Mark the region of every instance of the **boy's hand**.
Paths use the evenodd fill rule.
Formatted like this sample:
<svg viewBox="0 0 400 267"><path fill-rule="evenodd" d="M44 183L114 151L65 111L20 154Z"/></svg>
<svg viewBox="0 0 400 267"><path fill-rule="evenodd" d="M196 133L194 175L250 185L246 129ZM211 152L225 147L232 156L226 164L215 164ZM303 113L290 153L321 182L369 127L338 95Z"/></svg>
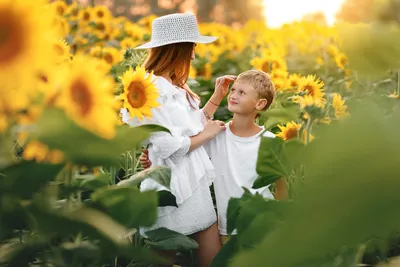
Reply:
<svg viewBox="0 0 400 267"><path fill-rule="evenodd" d="M148 150L144 149L142 149L142 153L139 157L139 161L141 165L141 166L143 169L147 169L151 167L152 162L148 159Z"/></svg>
<svg viewBox="0 0 400 267"><path fill-rule="evenodd" d="M216 101L220 102L227 94L229 89L229 85L236 80L237 77L233 75L225 75L216 79L215 90L213 95L215 99L216 98L217 98Z"/></svg>

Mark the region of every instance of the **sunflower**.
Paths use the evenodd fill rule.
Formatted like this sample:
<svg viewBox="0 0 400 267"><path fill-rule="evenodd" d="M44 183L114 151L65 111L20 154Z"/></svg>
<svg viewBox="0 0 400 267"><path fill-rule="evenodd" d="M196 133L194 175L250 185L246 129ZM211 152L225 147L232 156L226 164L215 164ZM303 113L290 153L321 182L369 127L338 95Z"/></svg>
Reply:
<svg viewBox="0 0 400 267"><path fill-rule="evenodd" d="M346 56L342 53L339 53L339 54L335 56L335 60L337 67L338 67L343 70L345 69L345 65L347 64L348 60Z"/></svg>
<svg viewBox="0 0 400 267"><path fill-rule="evenodd" d="M134 48L135 47L139 44L136 42L131 38L123 38L125 39L121 40L120 45L122 49Z"/></svg>
<svg viewBox="0 0 400 267"><path fill-rule="evenodd" d="M60 62L61 61L70 59L70 48L67 42L63 39L61 39L53 44L53 50Z"/></svg>
<svg viewBox="0 0 400 267"><path fill-rule="evenodd" d="M199 69L198 73L197 71L197 76L202 76L204 80L211 80L212 76L212 67L211 63L206 63L201 69Z"/></svg>
<svg viewBox="0 0 400 267"><path fill-rule="evenodd" d="M289 81L289 87L294 88L299 86L300 84L300 83L302 76L299 74L290 74L288 79Z"/></svg>
<svg viewBox="0 0 400 267"><path fill-rule="evenodd" d="M108 21L104 20L101 20L96 22L93 30L92 33L100 39L104 39L106 36L110 34L112 30Z"/></svg>
<svg viewBox="0 0 400 267"><path fill-rule="evenodd" d="M67 11L66 12L69 20L73 21L77 21L79 18L79 7L77 2L73 2L72 4L67 7Z"/></svg>
<svg viewBox="0 0 400 267"><path fill-rule="evenodd" d="M78 15L80 23L79 24L80 27L84 27L85 26L91 21L94 19L93 12L91 7L86 7L88 8L82 9L80 10Z"/></svg>
<svg viewBox="0 0 400 267"><path fill-rule="evenodd" d="M342 118L347 116L348 114L346 110L347 110L347 105L346 107L345 102L340 95L334 92L333 97L332 105L335 111L335 117L338 118Z"/></svg>
<svg viewBox="0 0 400 267"><path fill-rule="evenodd" d="M123 55L121 51L115 48L111 47L105 47L102 51L102 57L109 65L113 65L119 62L123 59Z"/></svg>
<svg viewBox="0 0 400 267"><path fill-rule="evenodd" d="M285 140L288 140L296 138L298 138L299 132L302 126L302 125L293 121L287 123L286 126L281 125L277 125L280 130L280 132L275 135Z"/></svg>
<svg viewBox="0 0 400 267"><path fill-rule="evenodd" d="M40 142L36 141L30 141L24 148L24 150L22 156L24 160L35 160L38 162L48 162L53 164L57 164L61 163L64 159L64 157L63 153L59 150L49 150L49 148L44 144Z"/></svg>
<svg viewBox="0 0 400 267"><path fill-rule="evenodd" d="M324 82L322 81L314 75L308 75L307 77L303 77L300 82L298 89L299 92L304 92L311 96L315 99L318 99L322 100L324 96L324 95L322 87L324 86Z"/></svg>
<svg viewBox="0 0 400 267"><path fill-rule="evenodd" d="M55 13L59 16L64 16L66 13L68 9L67 5L64 0L58 0L51 3L51 7L54 9Z"/></svg>
<svg viewBox="0 0 400 267"><path fill-rule="evenodd" d="M57 17L57 16L53 18L53 25L55 25L55 29L57 30L58 35L60 38L64 38L68 35L70 31L70 27L69 23L67 19L63 17Z"/></svg>
<svg viewBox="0 0 400 267"><path fill-rule="evenodd" d="M108 21L112 16L110 11L106 6L100 5L98 5L93 8L92 12L95 21Z"/></svg>
<svg viewBox="0 0 400 267"><path fill-rule="evenodd" d="M146 79L146 72L144 68L137 66L134 72L131 68L123 74L124 75L120 78L122 82L124 90L122 94L120 95L120 99L124 99L123 107L127 109L131 117L132 118L136 117L141 120L145 117L152 117L151 109L160 105L156 100L158 97L158 93L156 88L152 80L152 75L148 75Z"/></svg>
<svg viewBox="0 0 400 267"><path fill-rule="evenodd" d="M104 75L104 72L98 68L99 64L95 58L82 55L76 55L70 65L69 72L66 73L62 87L58 99L58 105L62 107L67 115L78 125L83 128L106 139L112 139L115 135L115 127L117 123L118 117L113 107L114 99L114 84L112 78Z"/></svg>
<svg viewBox="0 0 400 267"><path fill-rule="evenodd" d="M0 0L0 83L2 90L21 88L24 90L31 90L31 86L34 79L36 79L35 74L37 69L41 66L45 66L50 63L52 59L48 52L51 48L52 41L56 37L51 24L53 16L43 4L41 1L21 0Z"/></svg>
<svg viewBox="0 0 400 267"><path fill-rule="evenodd" d="M319 98L313 98L313 97L309 95L304 95L306 96L299 96L298 99L298 103L300 104L300 108L304 109L308 107L312 107L323 108L324 106L324 100Z"/></svg>
<svg viewBox="0 0 400 267"><path fill-rule="evenodd" d="M339 53L339 49L335 46L331 44L330 44L327 49L328 54L333 57L336 57Z"/></svg>
<svg viewBox="0 0 400 267"><path fill-rule="evenodd" d="M277 133L276 135L284 140L288 140L295 139L299 138L300 129L302 128L302 125L293 121L287 123L286 126L280 125L278 125L278 129L279 128L281 132ZM307 131L304 129L302 132L301 139L305 142L306 142L307 136ZM311 134L310 134L310 140L311 142L314 138L315 137Z"/></svg>

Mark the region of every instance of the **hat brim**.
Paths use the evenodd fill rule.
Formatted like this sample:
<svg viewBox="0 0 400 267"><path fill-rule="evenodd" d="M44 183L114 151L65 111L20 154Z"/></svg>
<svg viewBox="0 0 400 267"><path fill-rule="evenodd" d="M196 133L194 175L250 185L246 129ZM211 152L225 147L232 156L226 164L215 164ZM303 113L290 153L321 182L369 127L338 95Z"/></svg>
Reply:
<svg viewBox="0 0 400 267"><path fill-rule="evenodd" d="M188 42L197 43L208 44L206 43L211 43L218 39L219 38L214 36L210 36L198 35L200 36L194 38L181 40L174 40L161 42L159 41L151 41L137 47L134 49L146 49L158 47L170 44Z"/></svg>

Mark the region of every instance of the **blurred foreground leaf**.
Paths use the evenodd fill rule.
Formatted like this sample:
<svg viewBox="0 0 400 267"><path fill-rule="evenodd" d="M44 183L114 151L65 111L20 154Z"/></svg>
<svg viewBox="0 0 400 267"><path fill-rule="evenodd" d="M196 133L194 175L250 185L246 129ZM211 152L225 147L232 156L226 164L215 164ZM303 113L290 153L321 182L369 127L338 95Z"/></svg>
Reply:
<svg viewBox="0 0 400 267"><path fill-rule="evenodd" d="M384 117L384 111L372 101L364 100L357 106L353 106L352 116L330 127L322 128L317 134L320 138L311 143L305 158L306 172L306 185L293 206L288 209L286 220L271 233L265 237L259 247L249 252L240 253L235 259L231 266L263 266L267 261L270 266L287 267L292 266L314 266L308 264L325 257L333 252L339 252L343 246L356 247L373 237L384 237L400 229L400 215L398 211L398 206L400 202L398 171L400 164L400 158L397 153L400 149L400 139L397 135L400 131L400 114L396 113L389 117ZM281 251L285 251L286 256L282 257Z"/></svg>
<svg viewBox="0 0 400 267"><path fill-rule="evenodd" d="M50 181L54 180L63 167L63 165L55 165L43 163L38 163L34 161L22 161L12 165L4 168L0 170L0 193L7 193L18 196L24 198L30 198L38 190L45 185Z"/></svg>
<svg viewBox="0 0 400 267"><path fill-rule="evenodd" d="M100 189L93 193L92 198L94 204L99 204L112 218L128 228L138 228L141 226L150 226L156 221L156 212L158 200L156 191L152 191L140 192L138 188L134 187L124 187L111 187Z"/></svg>
<svg viewBox="0 0 400 267"><path fill-rule="evenodd" d="M180 250L178 251L193 249L197 249L198 245L196 241L186 236L174 231L162 227L157 229L145 232L148 238L145 242L152 247L156 249L163 250Z"/></svg>
<svg viewBox="0 0 400 267"><path fill-rule="evenodd" d="M81 128L68 119L61 110L53 109L49 109L44 112L37 123L37 138L51 148L57 149L61 150L72 163L88 166L111 165L118 165L120 154L127 150L134 148L147 138L151 132L165 131L169 132L166 128L156 125L146 125L132 128L124 125L118 127L116 137L110 140L103 139Z"/></svg>

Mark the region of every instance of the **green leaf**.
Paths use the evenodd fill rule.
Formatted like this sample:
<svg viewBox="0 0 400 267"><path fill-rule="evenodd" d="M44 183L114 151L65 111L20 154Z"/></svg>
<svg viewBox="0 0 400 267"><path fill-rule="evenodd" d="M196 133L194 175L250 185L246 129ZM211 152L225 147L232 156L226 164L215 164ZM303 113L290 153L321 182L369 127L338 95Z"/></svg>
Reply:
<svg viewBox="0 0 400 267"><path fill-rule="evenodd" d="M250 251L236 255L232 267L245 266L263 266L267 260L270 266L290 267L299 265L304 266L314 266L306 263L312 263L321 258L340 251L343 246L352 248L366 242L372 238L382 238L399 231L400 217L398 210L400 181L398 175L400 140L398 136L400 129L399 121L400 115L398 111L389 116L384 117L385 109L376 104L379 100L372 101L363 99L352 107L352 115L336 124L321 128L317 135L319 139L312 142L311 149L307 152L305 164L306 168L305 177L306 186L296 198L295 204L288 211L285 220L269 234L265 236L263 240L258 247ZM281 251L285 251L286 256L282 257Z"/></svg>
<svg viewBox="0 0 400 267"><path fill-rule="evenodd" d="M109 185L109 176L105 174L102 174L97 176L92 174L87 174L89 175L80 175L74 178L76 182L78 187L84 190L95 190Z"/></svg>
<svg viewBox="0 0 400 267"><path fill-rule="evenodd" d="M133 175L129 178L122 181L118 183L118 185L123 186L132 186L139 185L143 180L148 179L152 179L169 189L170 187L171 172L170 168L163 166L157 166L155 167L151 167L147 169L137 173Z"/></svg>
<svg viewBox="0 0 400 267"><path fill-rule="evenodd" d="M157 191L158 197L158 206L160 207L169 206L173 206L178 207L177 203L176 202L176 198L170 191L162 190L161 191Z"/></svg>
<svg viewBox="0 0 400 267"><path fill-rule="evenodd" d="M279 175L271 174L267 175L269 174L265 175L256 177L258 178L254 181L252 188L254 189L258 189L274 183L275 182L282 177Z"/></svg>
<svg viewBox="0 0 400 267"><path fill-rule="evenodd" d="M109 140L104 139L78 126L72 121L66 117L62 111L57 109L49 109L44 112L37 123L37 128L36 137L51 148L63 151L67 159L76 164L88 166L111 165L117 165L119 162L119 157L124 151L135 148L143 141L148 138L149 134L155 132L164 131L169 132L166 128L156 125L145 125L137 127L131 127L124 125L118 127L116 135L113 139Z"/></svg>
<svg viewBox="0 0 400 267"><path fill-rule="evenodd" d="M184 250L197 249L198 245L196 241L186 236L174 231L162 227L154 230L148 231L145 233L148 238L149 239L144 241L153 248L160 250L176 250L180 251Z"/></svg>
<svg viewBox="0 0 400 267"><path fill-rule="evenodd" d="M3 168L0 172L0 192L15 195L24 198L31 198L33 194L43 187L49 182L55 179L57 175L62 169L64 165L57 165L42 163L37 163L33 161L22 161L16 164Z"/></svg>
<svg viewBox="0 0 400 267"><path fill-rule="evenodd" d="M237 219L240 213L240 210L243 204L244 203L251 199L253 195L252 195L248 189L243 187L244 193L241 198L230 198L229 203L228 201L227 216L227 230L228 234L230 234L236 229Z"/></svg>
<svg viewBox="0 0 400 267"><path fill-rule="evenodd" d="M229 241L224 245L215 257L212 262L210 266L211 267L228 267L230 263L230 262L234 256L238 251L237 244L237 237L235 236L231 236Z"/></svg>
<svg viewBox="0 0 400 267"><path fill-rule="evenodd" d="M129 228L138 228L141 226L151 226L155 221L157 217L157 206L158 202L157 193L153 191L140 192L138 188L132 187L113 186L108 188L100 189L93 193L91 197L94 205L98 205L104 209L112 218L125 226Z"/></svg>
<svg viewBox="0 0 400 267"><path fill-rule="evenodd" d="M264 126L267 130L272 128L279 124L284 124L291 121L297 120L300 116L300 110L298 106L296 105L289 105L291 106L283 107L277 107L273 109L269 110L268 110L262 114L261 119L265 120Z"/></svg>
<svg viewBox="0 0 400 267"><path fill-rule="evenodd" d="M128 229L113 220L107 215L97 210L90 208L82 207L70 212L62 213L56 210L48 210L34 206L30 206L29 209L32 215L32 223L43 236L60 236L66 238L77 235L79 232L92 239L102 240L102 245L112 248L115 248L128 243L122 238L128 230Z"/></svg>

